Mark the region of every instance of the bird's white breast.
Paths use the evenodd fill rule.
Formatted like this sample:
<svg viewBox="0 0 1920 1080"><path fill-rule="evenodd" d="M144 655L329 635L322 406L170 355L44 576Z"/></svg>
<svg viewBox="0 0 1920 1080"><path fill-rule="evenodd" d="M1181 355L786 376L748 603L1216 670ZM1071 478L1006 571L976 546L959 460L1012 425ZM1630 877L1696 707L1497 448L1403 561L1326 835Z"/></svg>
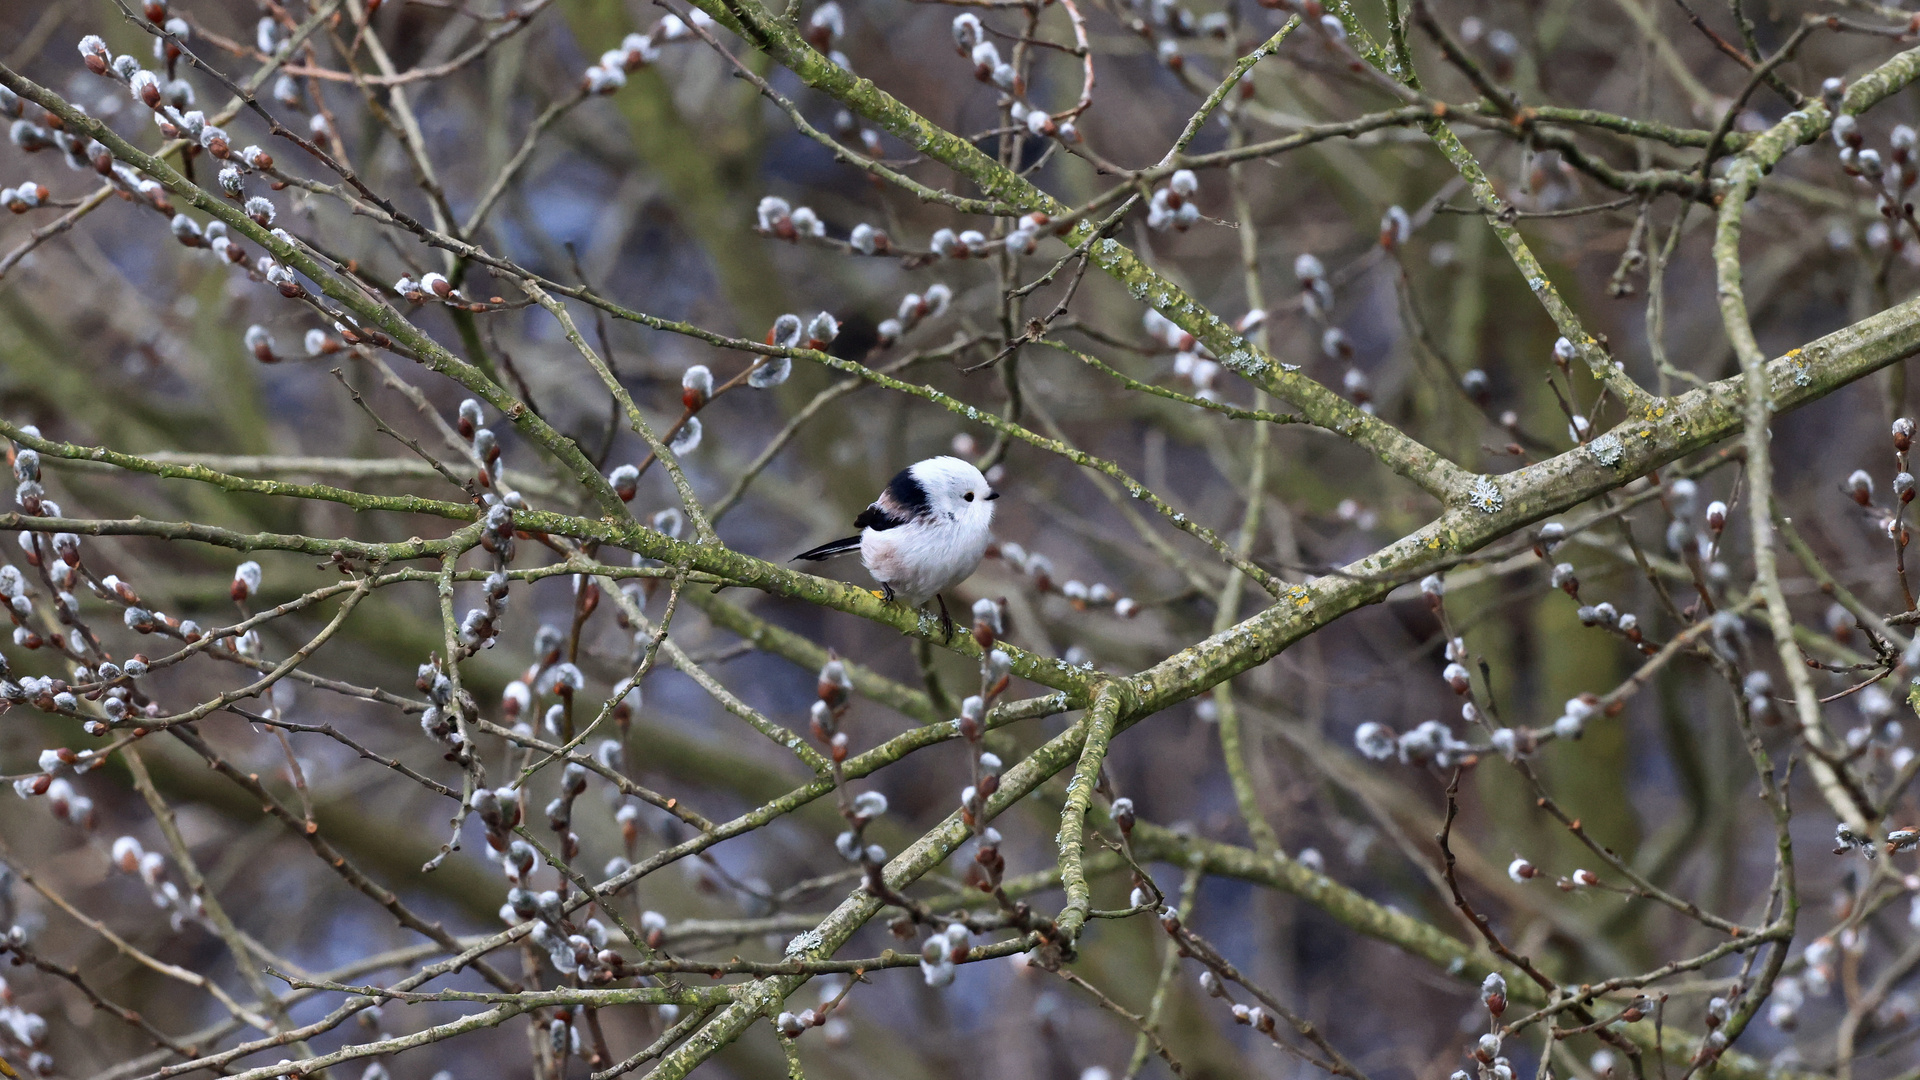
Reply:
<svg viewBox="0 0 1920 1080"><path fill-rule="evenodd" d="M867 529L862 535L861 560L875 579L893 588L902 602L915 607L970 577L982 559L991 534L984 524L974 527L961 520L916 521L887 530Z"/></svg>

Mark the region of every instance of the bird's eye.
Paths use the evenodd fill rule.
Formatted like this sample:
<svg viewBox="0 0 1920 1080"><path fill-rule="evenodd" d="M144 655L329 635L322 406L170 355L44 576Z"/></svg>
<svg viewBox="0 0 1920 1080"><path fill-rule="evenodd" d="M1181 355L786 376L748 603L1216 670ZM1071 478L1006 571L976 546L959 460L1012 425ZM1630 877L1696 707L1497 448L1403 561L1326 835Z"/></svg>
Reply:
<svg viewBox="0 0 1920 1080"><path fill-rule="evenodd" d="M963 494L963 500L970 502L974 501L976 495L970 491Z"/></svg>

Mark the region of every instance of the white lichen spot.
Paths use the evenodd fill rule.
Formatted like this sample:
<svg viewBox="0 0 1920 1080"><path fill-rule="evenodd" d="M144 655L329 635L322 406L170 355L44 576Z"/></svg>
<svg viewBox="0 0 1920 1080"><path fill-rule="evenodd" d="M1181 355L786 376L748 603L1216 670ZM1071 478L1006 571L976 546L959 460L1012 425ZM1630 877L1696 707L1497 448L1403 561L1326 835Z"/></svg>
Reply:
<svg viewBox="0 0 1920 1080"><path fill-rule="evenodd" d="M1811 385L1813 381L1811 367L1803 360L1796 356L1790 362L1791 377L1795 385L1801 387L1806 387Z"/></svg>
<svg viewBox="0 0 1920 1080"><path fill-rule="evenodd" d="M1528 286L1531 291L1538 292L1543 291L1547 285L1546 279L1541 276L1535 276L1528 279Z"/></svg>
<svg viewBox="0 0 1920 1080"><path fill-rule="evenodd" d="M1474 508L1486 514L1497 513L1503 506L1503 496L1496 483L1492 478L1483 475L1475 477L1466 501Z"/></svg>
<svg viewBox="0 0 1920 1080"><path fill-rule="evenodd" d="M1598 463L1609 468L1618 467L1623 456L1623 447L1618 435L1610 431L1596 438L1588 445L1588 453Z"/></svg>
<svg viewBox="0 0 1920 1080"><path fill-rule="evenodd" d="M806 931L796 936L789 941L784 951L784 955L789 958L798 958L803 956L822 945L824 940L818 929Z"/></svg>

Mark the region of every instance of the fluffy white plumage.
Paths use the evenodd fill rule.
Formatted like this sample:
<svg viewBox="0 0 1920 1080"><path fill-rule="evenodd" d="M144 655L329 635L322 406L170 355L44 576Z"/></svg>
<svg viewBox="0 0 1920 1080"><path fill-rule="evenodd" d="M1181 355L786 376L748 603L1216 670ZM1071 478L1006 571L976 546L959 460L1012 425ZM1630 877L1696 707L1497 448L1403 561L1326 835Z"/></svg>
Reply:
<svg viewBox="0 0 1920 1080"><path fill-rule="evenodd" d="M859 550L864 566L885 589L910 607L917 607L974 574L991 539L992 502L999 497L976 467L956 457L942 456L921 461L898 473L878 497L853 523L863 529L860 535L826 544L794 557L816 561Z"/></svg>

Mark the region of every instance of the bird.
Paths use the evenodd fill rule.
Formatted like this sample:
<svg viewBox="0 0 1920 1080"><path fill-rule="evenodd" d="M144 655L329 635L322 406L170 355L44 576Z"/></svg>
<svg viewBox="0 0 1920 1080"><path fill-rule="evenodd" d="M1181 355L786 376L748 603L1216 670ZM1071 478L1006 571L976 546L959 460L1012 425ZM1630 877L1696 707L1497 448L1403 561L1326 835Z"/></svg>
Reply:
<svg viewBox="0 0 1920 1080"><path fill-rule="evenodd" d="M916 463L895 474L878 497L853 520L860 534L833 541L795 555L792 561L822 561L858 550L863 564L881 586L886 600L917 608L931 599L939 599L943 618L952 632L941 593L973 575L991 542L992 503L1000 497L976 466L953 456L937 456Z"/></svg>

